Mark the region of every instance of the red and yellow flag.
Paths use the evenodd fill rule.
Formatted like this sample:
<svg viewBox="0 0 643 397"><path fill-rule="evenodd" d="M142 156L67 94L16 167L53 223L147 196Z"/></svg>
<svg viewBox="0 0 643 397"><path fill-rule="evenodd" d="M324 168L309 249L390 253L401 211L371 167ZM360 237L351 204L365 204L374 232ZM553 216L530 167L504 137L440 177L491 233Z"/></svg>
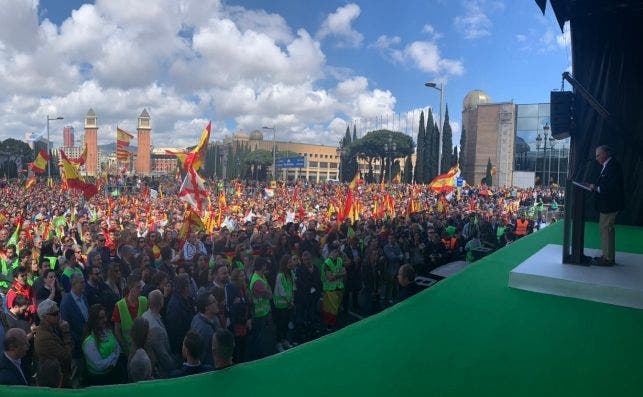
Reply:
<svg viewBox="0 0 643 397"><path fill-rule="evenodd" d="M432 190L436 192L449 192L455 189L455 179L459 177L460 173L459 165L454 165L448 172L444 174L439 175L432 180L428 187Z"/></svg>
<svg viewBox="0 0 643 397"><path fill-rule="evenodd" d="M35 173L40 174L45 172L48 163L51 157L44 151L40 149L33 163L29 163L28 167Z"/></svg>
<svg viewBox="0 0 643 397"><path fill-rule="evenodd" d="M80 156L80 157L73 159L75 158L69 158L69 161L73 164L80 166L85 164L87 157L87 144L85 144L84 147L83 151Z"/></svg>
<svg viewBox="0 0 643 397"><path fill-rule="evenodd" d="M82 191L86 199L89 200L93 196L99 192L96 186L90 183L86 183L80 174L77 167L74 165L66 155L63 150L60 150L62 171L62 176L68 188L74 188Z"/></svg>
<svg viewBox="0 0 643 397"><path fill-rule="evenodd" d="M177 152L166 150L167 153L176 156L180 164L183 171L186 172L191 169L198 171L203 164L205 159L205 155L210 136L211 128L211 120L204 129L200 140L196 147L189 152Z"/></svg>
<svg viewBox="0 0 643 397"><path fill-rule="evenodd" d="M117 159L120 161L127 161L130 157L131 153L126 149L129 145L134 136L121 128L117 127L117 149L116 147Z"/></svg>
<svg viewBox="0 0 643 397"><path fill-rule="evenodd" d="M25 185L25 189L27 190L34 186L35 185L37 181L35 176L33 176L28 178Z"/></svg>

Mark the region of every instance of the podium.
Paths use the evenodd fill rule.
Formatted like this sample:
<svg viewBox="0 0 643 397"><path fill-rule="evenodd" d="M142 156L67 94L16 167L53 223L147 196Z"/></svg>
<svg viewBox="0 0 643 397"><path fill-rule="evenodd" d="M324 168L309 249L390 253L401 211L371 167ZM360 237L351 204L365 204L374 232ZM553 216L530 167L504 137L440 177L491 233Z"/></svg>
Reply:
<svg viewBox="0 0 643 397"><path fill-rule="evenodd" d="M563 248L563 254L562 263L569 264L589 266L590 258L584 255L585 203L585 196L591 191L586 184L568 180L565 193L567 206L566 204L564 231Z"/></svg>

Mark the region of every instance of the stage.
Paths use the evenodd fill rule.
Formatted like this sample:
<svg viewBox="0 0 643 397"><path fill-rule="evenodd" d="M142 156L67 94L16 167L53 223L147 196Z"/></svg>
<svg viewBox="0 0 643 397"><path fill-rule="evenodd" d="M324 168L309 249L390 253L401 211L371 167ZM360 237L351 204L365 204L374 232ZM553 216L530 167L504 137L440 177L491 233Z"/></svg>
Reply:
<svg viewBox="0 0 643 397"><path fill-rule="evenodd" d="M611 267L591 266L577 266L561 263L563 245L548 244L511 271L508 286L524 290L588 300L635 308L643 309L643 255L639 254L623 252L616 252L616 265ZM601 256L601 251L596 249L585 249L585 255L592 257Z"/></svg>
<svg viewBox="0 0 643 397"><path fill-rule="evenodd" d="M87 396L132 396L153 395L157 397L211 393L229 396L394 396L434 395L439 396L612 396L642 395L643 391L643 310L572 298L521 290L509 287L508 282L512 270L548 244L562 244L562 221L486 257L401 304L319 340L257 362L237 366L220 372L179 379L146 382L138 384L63 392L21 388L0 388L0 395L33 397L72 394ZM643 228L617 226L616 250L620 252L643 254ZM586 243L590 248L599 248L597 224L587 223Z"/></svg>

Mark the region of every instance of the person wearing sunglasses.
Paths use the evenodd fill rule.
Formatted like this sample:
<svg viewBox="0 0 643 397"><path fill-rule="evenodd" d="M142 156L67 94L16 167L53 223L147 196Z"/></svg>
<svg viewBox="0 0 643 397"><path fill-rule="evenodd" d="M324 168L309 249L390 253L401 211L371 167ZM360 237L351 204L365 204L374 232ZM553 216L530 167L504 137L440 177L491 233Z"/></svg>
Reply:
<svg viewBox="0 0 643 397"><path fill-rule="evenodd" d="M62 373L62 383L63 387L70 387L71 364L73 344L68 323L60 318L60 311L57 303L51 300L47 299L39 303L37 312L40 319L40 324L35 331L34 342L34 346L35 358L40 362L47 359L56 359L60 362Z"/></svg>

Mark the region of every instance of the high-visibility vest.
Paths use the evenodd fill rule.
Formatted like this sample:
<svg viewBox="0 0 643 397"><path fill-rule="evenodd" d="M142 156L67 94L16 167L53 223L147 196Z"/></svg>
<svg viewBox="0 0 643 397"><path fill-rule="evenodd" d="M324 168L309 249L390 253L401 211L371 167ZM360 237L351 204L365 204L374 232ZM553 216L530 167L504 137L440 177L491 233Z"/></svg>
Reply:
<svg viewBox="0 0 643 397"><path fill-rule="evenodd" d="M99 353L102 359L105 359L115 352L117 346L117 342L113 333L109 330L106 330L105 337L101 341L97 343L93 334L91 334L84 340L83 345L84 346L88 344L96 344ZM88 360L86 363L88 371L93 374L101 374L106 373L110 371L109 369L101 372L94 367Z"/></svg>
<svg viewBox="0 0 643 397"><path fill-rule="evenodd" d="M284 273L281 272L277 274L278 283L280 282L286 294L282 296L275 294L273 297L275 308L282 309L288 308L289 303L293 301L293 283L292 276L289 280Z"/></svg>
<svg viewBox="0 0 643 397"><path fill-rule="evenodd" d="M502 237L505 233L505 226L498 226L497 228L496 235L498 242L499 242Z"/></svg>
<svg viewBox="0 0 643 397"><path fill-rule="evenodd" d="M340 278L333 281L328 280L326 274L326 267L333 273L337 273L343 266L343 262L341 258L342 257L338 257L335 262L329 257L324 262L321 268L321 277L324 291L332 291L344 288L343 279Z"/></svg>
<svg viewBox="0 0 643 397"><path fill-rule="evenodd" d="M132 318L127 305L126 298L122 298L116 304L119 311L121 328L121 332L123 337L126 342L126 346L122 346L124 350L129 351L130 346L131 342L131 337L130 332L133 325L134 319ZM148 303L147 298L143 296L138 296L138 308L136 318L140 317L148 308Z"/></svg>
<svg viewBox="0 0 643 397"><path fill-rule="evenodd" d="M271 289L266 279L262 276L254 272L251 278L250 287L251 295L254 306L254 317L260 318L265 316L269 314L271 309L269 299L257 296L254 293L254 286L257 281L262 281L267 289Z"/></svg>
<svg viewBox="0 0 643 397"><path fill-rule="evenodd" d="M515 234L518 236L523 236L527 234L528 222L528 220L521 221L519 218L516 222L516 229Z"/></svg>
<svg viewBox="0 0 643 397"><path fill-rule="evenodd" d="M16 258L10 265L8 268L6 259L0 259L1 270L0 279L0 288L6 290L10 289L12 284L10 275L8 274L11 272L19 266L19 260Z"/></svg>

